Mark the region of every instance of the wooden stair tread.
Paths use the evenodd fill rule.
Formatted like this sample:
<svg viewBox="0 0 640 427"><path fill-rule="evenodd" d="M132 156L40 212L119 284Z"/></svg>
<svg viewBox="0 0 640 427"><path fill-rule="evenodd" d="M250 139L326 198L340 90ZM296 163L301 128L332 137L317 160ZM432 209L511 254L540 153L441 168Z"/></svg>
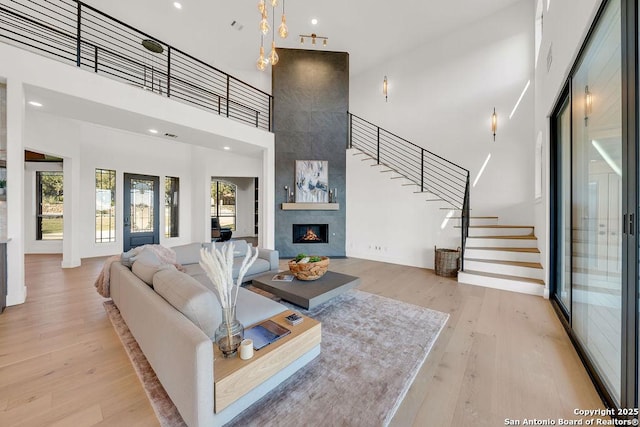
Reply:
<svg viewBox="0 0 640 427"><path fill-rule="evenodd" d="M502 229L523 228L534 228L534 226L522 225L494 225L488 224L490 225L470 225L469 228L483 228Z"/></svg>
<svg viewBox="0 0 640 427"><path fill-rule="evenodd" d="M532 234L528 234L530 235L516 235L494 236L468 236L467 239L514 239L533 240L537 240L536 236Z"/></svg>
<svg viewBox="0 0 640 427"><path fill-rule="evenodd" d="M470 261L482 262L492 264L499 264L512 266L532 268L538 269L542 269L542 265L540 263L532 262L511 261L495 260L482 259L472 258L465 258L465 262Z"/></svg>
<svg viewBox="0 0 640 427"><path fill-rule="evenodd" d="M463 273L471 274L490 278L494 278L510 280L515 280L519 281L532 283L537 284L544 286L545 285L543 280L524 277L515 276L499 274L483 272L476 271L470 270L464 270Z"/></svg>
<svg viewBox="0 0 640 427"><path fill-rule="evenodd" d="M499 217L495 216L471 216L468 218L473 219L499 219ZM462 219L462 217L460 216L453 216L449 218L452 219Z"/></svg>
<svg viewBox="0 0 640 427"><path fill-rule="evenodd" d="M495 251L520 252L533 253L540 253L539 249L537 248L521 248L499 247L471 247L467 246L466 249L482 250Z"/></svg>

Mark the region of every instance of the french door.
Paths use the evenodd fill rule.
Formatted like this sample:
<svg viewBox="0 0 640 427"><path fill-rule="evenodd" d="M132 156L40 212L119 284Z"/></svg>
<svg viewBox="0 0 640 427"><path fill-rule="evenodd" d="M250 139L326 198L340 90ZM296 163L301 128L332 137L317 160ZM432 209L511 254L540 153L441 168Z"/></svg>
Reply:
<svg viewBox="0 0 640 427"><path fill-rule="evenodd" d="M612 407L637 408L638 391L637 336L638 261L635 235L637 224L637 192L636 125L637 37L635 29L637 6L633 0L609 0L604 2L551 117L551 179L551 284L552 298L575 344L601 393Z"/></svg>
<svg viewBox="0 0 640 427"><path fill-rule="evenodd" d="M159 177L124 173L123 233L123 250L127 251L132 248L146 244L159 244Z"/></svg>

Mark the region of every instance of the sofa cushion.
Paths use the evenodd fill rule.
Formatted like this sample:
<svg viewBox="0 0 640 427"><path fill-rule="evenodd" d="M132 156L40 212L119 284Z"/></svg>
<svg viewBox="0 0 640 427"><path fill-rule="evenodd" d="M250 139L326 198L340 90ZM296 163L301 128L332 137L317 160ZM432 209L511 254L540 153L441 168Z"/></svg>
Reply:
<svg viewBox="0 0 640 427"><path fill-rule="evenodd" d="M241 287L238 291L236 314L239 321L246 327L262 321L285 311L287 307L270 299Z"/></svg>
<svg viewBox="0 0 640 427"><path fill-rule="evenodd" d="M151 249L145 248L136 256L131 268L134 274L148 285L152 285L153 281L153 277L155 274L163 265L160 259Z"/></svg>
<svg viewBox="0 0 640 427"><path fill-rule="evenodd" d="M174 269L164 269L156 273L153 279L153 284L155 291L177 310L190 320L198 327L209 337L213 339L217 328L221 322L221 309L214 293L202 285L192 277L173 268Z"/></svg>
<svg viewBox="0 0 640 427"><path fill-rule="evenodd" d="M200 250L204 244L197 242L184 245L173 247L172 248L176 254L176 262L181 265L196 264L200 261Z"/></svg>
<svg viewBox="0 0 640 427"><path fill-rule="evenodd" d="M256 258L255 262L252 264L245 274L245 277L268 271L269 271L271 266L269 262L265 260L260 258ZM238 274L244 258L235 258L233 266L233 277L237 278Z"/></svg>
<svg viewBox="0 0 640 427"><path fill-rule="evenodd" d="M198 263L194 264L190 264L182 265L183 269L183 272L191 276L195 276L200 275L205 273L203 269Z"/></svg>
<svg viewBox="0 0 640 427"><path fill-rule="evenodd" d="M245 257L248 247L248 243L244 240L234 240L230 242L234 244L234 257ZM215 247L217 250L221 250L225 243L230 243L228 242L215 242Z"/></svg>

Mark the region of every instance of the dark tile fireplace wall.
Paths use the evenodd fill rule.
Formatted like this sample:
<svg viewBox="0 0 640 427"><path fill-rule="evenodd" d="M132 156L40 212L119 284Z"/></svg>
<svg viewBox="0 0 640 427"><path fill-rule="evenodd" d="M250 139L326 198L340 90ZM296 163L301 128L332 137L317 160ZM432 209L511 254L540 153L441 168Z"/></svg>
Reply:
<svg viewBox="0 0 640 427"><path fill-rule="evenodd" d="M345 193L346 149L348 133L349 65L349 53L294 49L277 49L281 61L272 69L273 113L273 131L275 135L275 202L275 246L282 258L292 257L302 252L318 255L345 256L345 220L346 216ZM280 206L285 200L284 185L293 190L295 180L295 160L328 160L329 188L337 190L340 209L336 211L304 210L283 211ZM292 244L292 224L328 224L329 234L328 243L306 244Z"/></svg>

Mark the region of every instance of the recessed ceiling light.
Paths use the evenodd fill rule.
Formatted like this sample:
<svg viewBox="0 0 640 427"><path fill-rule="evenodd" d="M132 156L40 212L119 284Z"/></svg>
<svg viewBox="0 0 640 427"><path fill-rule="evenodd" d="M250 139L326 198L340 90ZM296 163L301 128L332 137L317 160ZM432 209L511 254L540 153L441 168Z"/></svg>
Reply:
<svg viewBox="0 0 640 427"><path fill-rule="evenodd" d="M318 20L315 18L314 17L311 21L311 24L316 25L318 25Z"/></svg>
<svg viewBox="0 0 640 427"><path fill-rule="evenodd" d="M229 150L232 149L228 146L224 146L223 149L225 150Z"/></svg>
<svg viewBox="0 0 640 427"><path fill-rule="evenodd" d="M178 2L174 2L173 4L175 8L180 9L182 9L182 4Z"/></svg>
<svg viewBox="0 0 640 427"><path fill-rule="evenodd" d="M38 107L42 107L43 105L42 103L34 101L29 101L28 104L32 105L30 106Z"/></svg>
<svg viewBox="0 0 640 427"><path fill-rule="evenodd" d="M149 132L153 134L157 134L158 132L158 130L154 129L148 129L148 133Z"/></svg>

